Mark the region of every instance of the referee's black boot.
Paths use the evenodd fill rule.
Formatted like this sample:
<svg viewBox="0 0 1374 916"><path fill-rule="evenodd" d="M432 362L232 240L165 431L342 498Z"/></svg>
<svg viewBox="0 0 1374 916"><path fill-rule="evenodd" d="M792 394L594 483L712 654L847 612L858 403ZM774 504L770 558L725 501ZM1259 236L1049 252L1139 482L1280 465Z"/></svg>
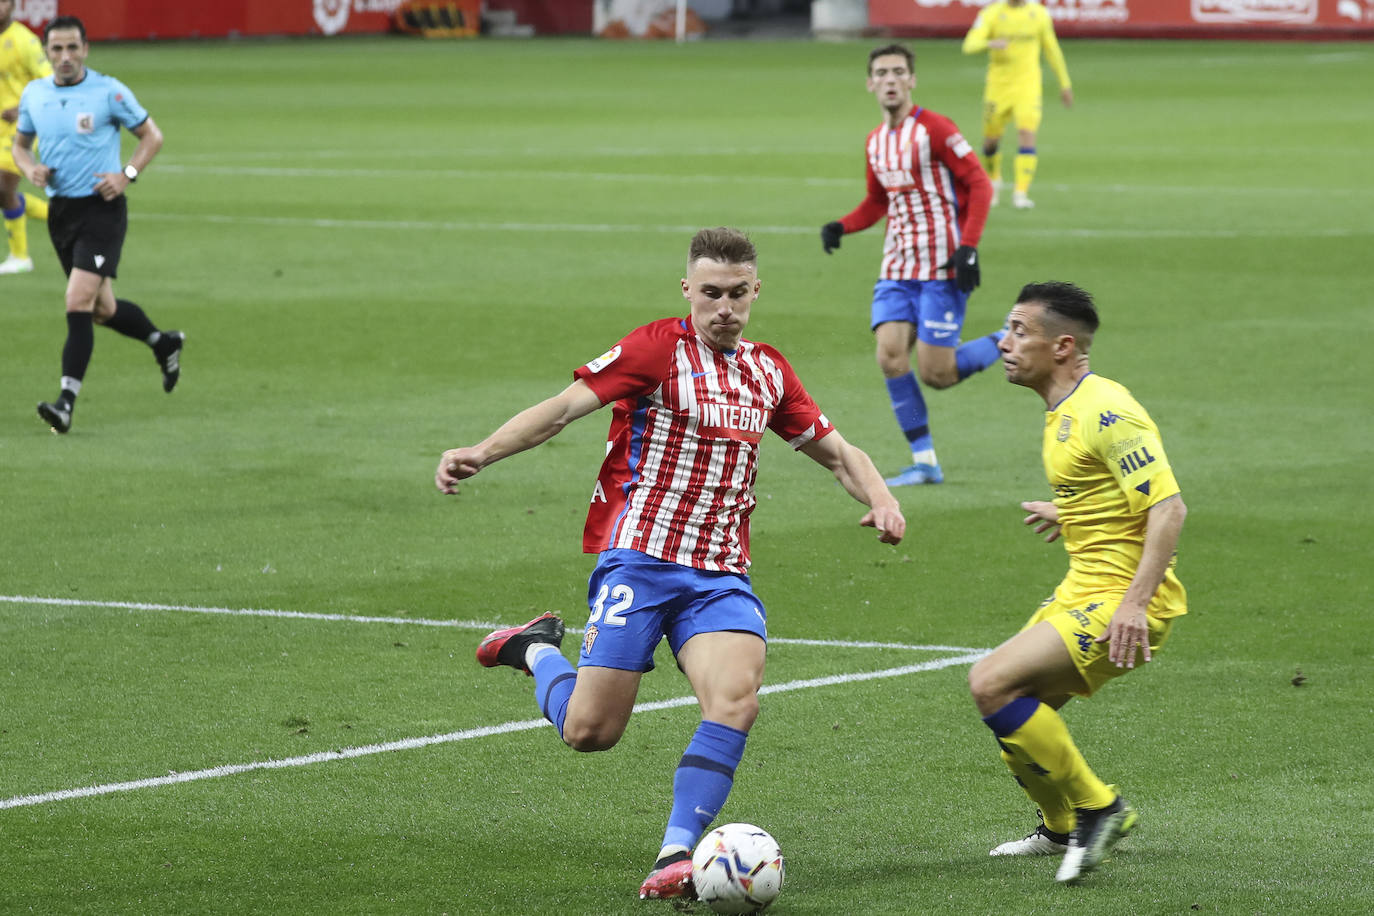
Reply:
<svg viewBox="0 0 1374 916"><path fill-rule="evenodd" d="M70 430L72 410L70 406L60 403L40 402L37 406L37 414L52 427L53 433L66 434Z"/></svg>
<svg viewBox="0 0 1374 916"><path fill-rule="evenodd" d="M155 357L162 371L164 391L170 393L176 385L179 379L179 357L185 341L185 336L183 332L173 330L161 332L161 336L153 348Z"/></svg>

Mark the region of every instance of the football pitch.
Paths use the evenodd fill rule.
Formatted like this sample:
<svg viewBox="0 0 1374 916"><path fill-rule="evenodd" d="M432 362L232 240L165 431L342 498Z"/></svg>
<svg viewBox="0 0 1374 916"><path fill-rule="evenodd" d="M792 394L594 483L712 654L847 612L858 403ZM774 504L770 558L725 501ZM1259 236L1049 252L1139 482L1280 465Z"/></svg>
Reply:
<svg viewBox="0 0 1374 916"><path fill-rule="evenodd" d="M779 346L833 423L889 473L907 462L866 329L881 226L823 255L817 231L863 195L862 140L879 115L862 82L867 44L706 42L689 45L368 39L99 46L88 63L127 82L166 134L166 147L130 192L130 229L115 289L188 338L180 387L164 396L149 351L102 329L69 436L49 435L33 406L57 393L64 282L41 223L29 225L37 270L0 281L0 913L670 913L635 896L663 834L674 768L699 718L685 682L662 647L624 740L609 753L576 755L538 717L527 677L474 663L481 634L552 608L580 626L591 559L579 553L583 513L604 449L606 410L441 497L431 479L441 450L475 442L639 324L686 311L678 286L690 233L703 226L738 225L757 241L763 289L746 336ZM822 470L774 438L764 446L753 525L753 578L773 634L761 714L721 820L759 823L780 840L788 871L776 914L1350 913L1374 911L1374 794L1367 723L1373 711L1370 339L1374 45L1065 41L1077 102L1065 112L1049 80L1033 212L994 209L982 243L983 285L971 299L965 337L994 331L1026 281L1070 279L1095 293L1102 315L1092 368L1128 386L1158 422L1190 511L1177 566L1191 605L1157 660L1064 713L1089 762L1141 810L1141 825L1081 887L1055 886L1052 859L990 859L989 848L1029 832L1036 822L967 695L967 665L1015 631L1065 572L1064 552L1021 526L1020 500L1048 497L1039 455L1043 402L991 370L928 398L946 484L900 491L909 536L893 549L856 524L863 512ZM919 41L917 98L978 140L982 60L960 56L957 41Z"/></svg>

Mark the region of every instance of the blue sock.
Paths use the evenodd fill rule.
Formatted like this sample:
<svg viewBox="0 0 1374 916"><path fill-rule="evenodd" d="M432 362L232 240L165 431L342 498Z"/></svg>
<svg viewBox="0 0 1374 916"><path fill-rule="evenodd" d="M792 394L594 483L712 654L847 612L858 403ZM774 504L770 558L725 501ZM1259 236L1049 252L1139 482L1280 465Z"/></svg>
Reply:
<svg viewBox="0 0 1374 916"><path fill-rule="evenodd" d="M0 213L3 213L4 219L9 220L17 219L25 214L26 210L25 200L24 196L20 193L18 206L12 210L6 210L0 209Z"/></svg>
<svg viewBox="0 0 1374 916"><path fill-rule="evenodd" d="M691 850L722 808L732 787L735 770L743 755L747 733L716 722L703 720L684 753L675 774L673 791L674 801L663 843L664 847L678 845Z"/></svg>
<svg viewBox="0 0 1374 916"><path fill-rule="evenodd" d="M1003 333L999 331L961 345L956 351L956 363L958 375L961 380L992 365L1000 359L998 345Z"/></svg>
<svg viewBox="0 0 1374 916"><path fill-rule="evenodd" d="M576 669L559 651L545 651L540 653L534 663L532 670L535 681L535 697L541 712L555 727L561 738L569 701L576 682Z"/></svg>
<svg viewBox="0 0 1374 916"><path fill-rule="evenodd" d="M899 377L886 379L887 387L895 416L907 439L913 452L933 448L928 422L927 407L913 371Z"/></svg>

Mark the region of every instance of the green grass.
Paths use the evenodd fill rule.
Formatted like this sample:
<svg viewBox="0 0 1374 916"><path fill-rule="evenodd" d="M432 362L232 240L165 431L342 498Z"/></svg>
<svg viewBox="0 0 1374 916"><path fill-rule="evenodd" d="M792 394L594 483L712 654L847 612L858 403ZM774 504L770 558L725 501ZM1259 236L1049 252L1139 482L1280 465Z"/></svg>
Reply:
<svg viewBox="0 0 1374 916"><path fill-rule="evenodd" d="M435 43L370 40L96 46L90 63L132 85L168 139L136 189L118 292L190 336L181 388L164 397L147 351L102 330L71 435L49 436L32 407L54 394L62 336L60 272L39 224L31 229L38 270L0 283L0 594L58 599L509 623L553 607L578 621L590 562L576 548L608 417L591 417L540 449L490 469L448 500L430 482L441 449L477 440L639 323L684 310L676 285L691 229L725 223L753 232L764 286L749 335L782 347L829 416L887 470L904 463L865 325L880 241L876 228L824 257L816 233L862 194L861 139L878 118L863 85L864 44L717 42L680 47L571 41ZM1078 889L1054 886L1052 862L989 860L986 850L1033 825L966 693L963 667L768 695L724 817L766 825L789 857L779 914L1361 912L1373 908L1374 791L1368 762L1371 430L1367 251L1374 229L1366 87L1374 81L1374 49L1364 45L1073 41L1065 45L1078 100L1071 112L1047 103L1034 212L994 211L982 246L985 282L970 304L969 335L996 327L1023 282L1070 278L1096 293L1104 315L1093 368L1130 386L1159 423L1191 512L1179 554L1191 610L1158 660L1066 714L1089 761L1142 809L1142 826L1101 873ZM544 728L0 810L0 912L665 913L634 898L667 816L671 772L697 718L689 705L639 714L613 752L577 756ZM454 733L536 718L526 678L474 665L477 629L0 601L0 800ZM911 527L905 543L887 550L856 524L862 512L811 463L767 443L754 526L754 579L777 637L990 647L1014 631L1063 573L1064 555L1020 527L1017 502L1046 492L1038 453L1041 403L991 373L929 397L947 485L901 494ZM981 70L948 41L918 43L919 100L977 134ZM769 650L769 684L931 661L943 653L813 648L779 641ZM642 700L681 698L687 687L663 654Z"/></svg>

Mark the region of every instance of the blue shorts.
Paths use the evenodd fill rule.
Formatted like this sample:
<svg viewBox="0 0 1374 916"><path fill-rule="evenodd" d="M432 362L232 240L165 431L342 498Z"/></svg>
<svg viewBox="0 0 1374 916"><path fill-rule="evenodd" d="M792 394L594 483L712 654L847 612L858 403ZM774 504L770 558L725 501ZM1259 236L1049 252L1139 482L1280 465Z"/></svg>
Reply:
<svg viewBox="0 0 1374 916"><path fill-rule="evenodd" d="M880 279L875 283L871 312L871 330L884 322L903 321L916 326L918 340L934 346L954 347L958 345L964 320L968 294L961 292L952 280L898 280Z"/></svg>
<svg viewBox="0 0 1374 916"><path fill-rule="evenodd" d="M766 614L762 604L753 593L748 576L701 570L658 559L630 549L613 549L602 552L589 580L588 600L590 613L577 664L643 672L654 669L654 650L665 635L675 656L686 641L699 633L734 631L752 632L766 641Z"/></svg>

